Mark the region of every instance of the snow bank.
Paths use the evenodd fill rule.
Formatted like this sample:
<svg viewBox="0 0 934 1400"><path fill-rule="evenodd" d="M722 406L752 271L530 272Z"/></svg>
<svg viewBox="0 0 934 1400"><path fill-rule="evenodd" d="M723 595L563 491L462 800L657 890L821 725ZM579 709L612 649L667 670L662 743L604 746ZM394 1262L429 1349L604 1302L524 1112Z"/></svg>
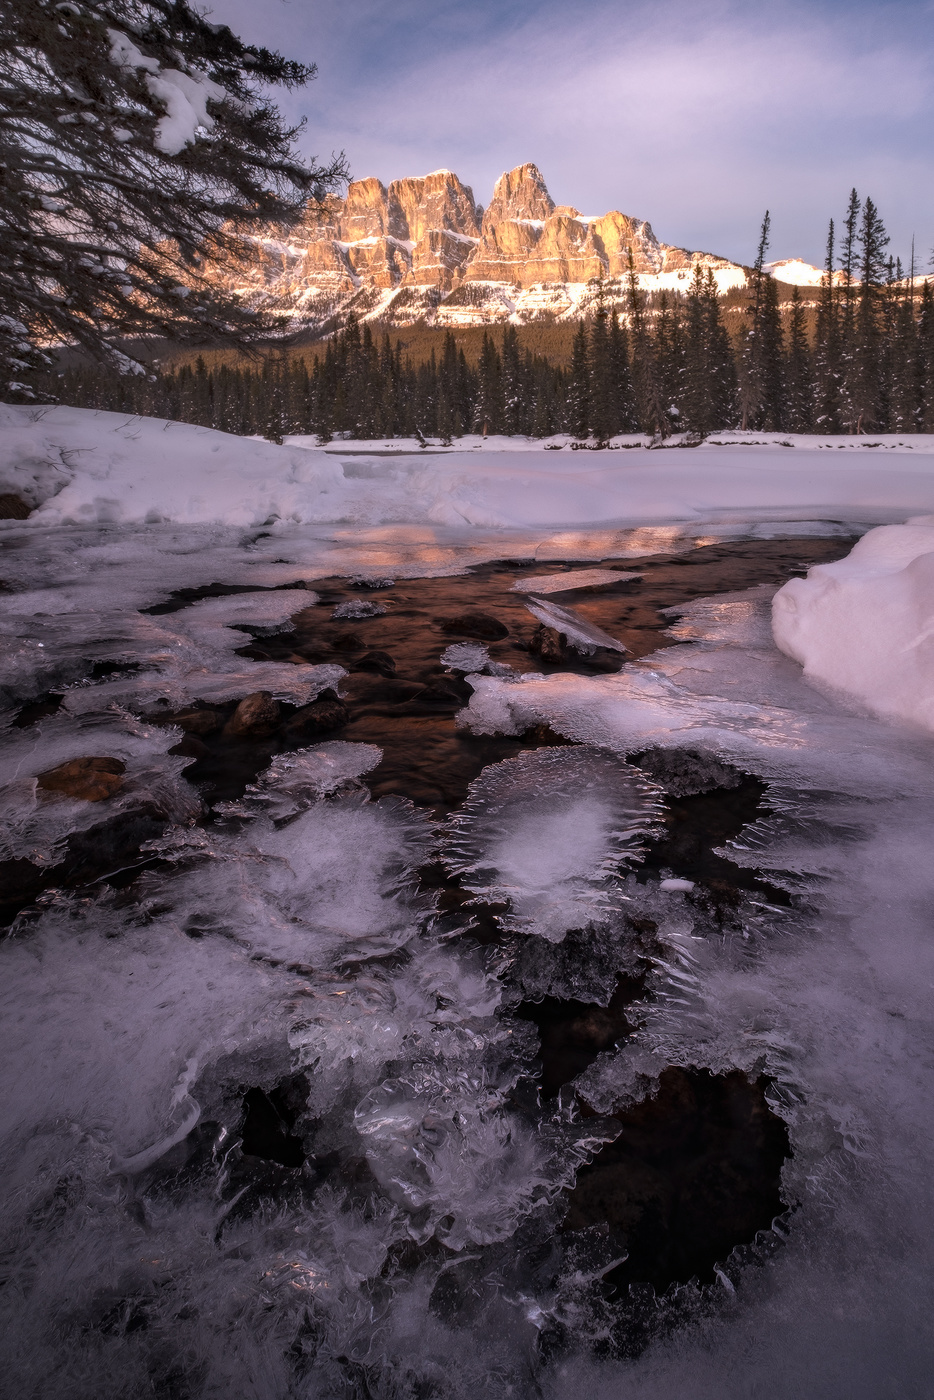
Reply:
<svg viewBox="0 0 934 1400"><path fill-rule="evenodd" d="M934 515L869 531L843 560L811 568L805 579L794 579L778 591L773 602L773 635L779 648L802 665L809 681L862 704L876 714L908 721L934 732Z"/></svg>
<svg viewBox="0 0 934 1400"><path fill-rule="evenodd" d="M934 437L862 439L776 438L727 433L693 451L652 450L635 437L617 451L558 451L528 439L463 440L450 450L409 448L408 444L331 444L325 451L305 437L280 446L183 424L73 408L4 406L0 408L0 491L20 494L34 509L31 524L215 524L238 528L264 527L277 536L296 527L330 523L364 526L423 524L456 529L536 529L553 526L768 519L839 519L875 524L934 509Z"/></svg>

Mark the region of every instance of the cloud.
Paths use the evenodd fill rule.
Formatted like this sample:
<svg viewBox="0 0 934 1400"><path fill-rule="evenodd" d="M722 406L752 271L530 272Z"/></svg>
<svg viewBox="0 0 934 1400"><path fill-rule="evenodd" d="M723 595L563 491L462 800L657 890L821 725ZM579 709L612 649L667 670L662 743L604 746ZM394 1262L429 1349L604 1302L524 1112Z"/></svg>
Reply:
<svg viewBox="0 0 934 1400"><path fill-rule="evenodd" d="M894 247L905 249L914 230L923 245L934 236L934 161L927 138L934 106L929 7L898 4L771 5L606 3L462 4L401 0L391 8L366 0L342 7L328 0L312 12L294 2L263 9L263 38L297 57L313 54L320 66L320 79L292 102L309 116L308 147L320 155L344 148L355 175L377 174L385 180L447 165L459 172L485 204L499 172L530 158L540 165L555 198L596 214L614 206L650 219L661 238L749 260L764 208L773 211L773 255L800 254L819 261L828 217L841 214L850 185L872 194L891 227ZM253 23L242 0L217 0L215 12L245 33Z"/></svg>

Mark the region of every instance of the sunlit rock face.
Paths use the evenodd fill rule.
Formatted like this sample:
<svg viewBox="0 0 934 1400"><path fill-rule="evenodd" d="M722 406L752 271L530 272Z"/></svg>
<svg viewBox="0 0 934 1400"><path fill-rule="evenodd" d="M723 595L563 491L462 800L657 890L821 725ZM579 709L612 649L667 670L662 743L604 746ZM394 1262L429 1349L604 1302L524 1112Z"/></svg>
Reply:
<svg viewBox="0 0 934 1400"><path fill-rule="evenodd" d="M418 318L446 326L544 316L573 319L586 312L591 290L605 281L608 303L625 304L629 259L643 286L686 289L696 263L711 270L721 291L745 283L744 269L721 258L660 243L648 222L614 210L593 218L568 205L555 205L537 165L526 163L500 176L486 211L476 203L472 190L448 169L383 183L374 176L351 182L343 199L331 195L318 206L310 206L300 222L288 230L265 227L248 238L242 266L231 283L256 304L311 322L349 314L390 324L406 324Z"/></svg>

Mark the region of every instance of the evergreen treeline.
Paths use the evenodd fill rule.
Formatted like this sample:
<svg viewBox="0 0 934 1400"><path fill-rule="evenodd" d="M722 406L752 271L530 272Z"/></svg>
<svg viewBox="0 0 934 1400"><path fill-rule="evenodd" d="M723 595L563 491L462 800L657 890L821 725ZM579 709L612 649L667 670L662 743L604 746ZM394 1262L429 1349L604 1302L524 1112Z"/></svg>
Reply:
<svg viewBox="0 0 934 1400"><path fill-rule="evenodd" d="M36 386L58 401L186 421L235 433L280 440L288 434L317 434L323 441L339 435L365 439L407 437L452 439L466 433L548 435L559 432L604 443L618 433L642 432L663 438L676 431L698 436L736 426L765 432L934 432L934 297L928 282L919 288L885 252L888 238L873 202L852 192L838 254L834 222L830 223L826 267L815 315L795 287L783 315L777 282L763 270L769 238L769 215L764 219L740 335L727 333L712 272L697 267L686 295L643 293L630 258L628 311L623 319L598 299L595 315L578 327L567 369L522 349L517 328L508 324L497 338L485 333L478 362L471 366L449 331L439 356L414 366L385 335L378 344L370 326L352 319L311 359L292 353L268 356L259 364L208 370L203 360L150 378L106 377L98 371L72 370Z"/></svg>

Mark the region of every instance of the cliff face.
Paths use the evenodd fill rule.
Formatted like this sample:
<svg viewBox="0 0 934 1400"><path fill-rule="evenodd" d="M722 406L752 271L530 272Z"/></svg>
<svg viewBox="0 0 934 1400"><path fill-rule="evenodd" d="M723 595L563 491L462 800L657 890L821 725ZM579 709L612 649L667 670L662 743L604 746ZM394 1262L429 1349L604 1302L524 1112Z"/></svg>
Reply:
<svg viewBox="0 0 934 1400"><path fill-rule="evenodd" d="M587 217L571 206L555 206L537 166L526 163L500 177L485 213L475 202L472 191L449 170L393 181L387 186L373 177L350 183L345 199L333 197L309 209L302 223L286 232L266 227L250 237L236 286L249 299L311 323L350 312L399 324L426 317L440 324L576 316L596 294L599 281L609 301L623 301L629 251L643 287L686 287L696 262L711 268L721 290L745 282L743 269L720 258L661 244L648 223L614 210L600 217Z"/></svg>

